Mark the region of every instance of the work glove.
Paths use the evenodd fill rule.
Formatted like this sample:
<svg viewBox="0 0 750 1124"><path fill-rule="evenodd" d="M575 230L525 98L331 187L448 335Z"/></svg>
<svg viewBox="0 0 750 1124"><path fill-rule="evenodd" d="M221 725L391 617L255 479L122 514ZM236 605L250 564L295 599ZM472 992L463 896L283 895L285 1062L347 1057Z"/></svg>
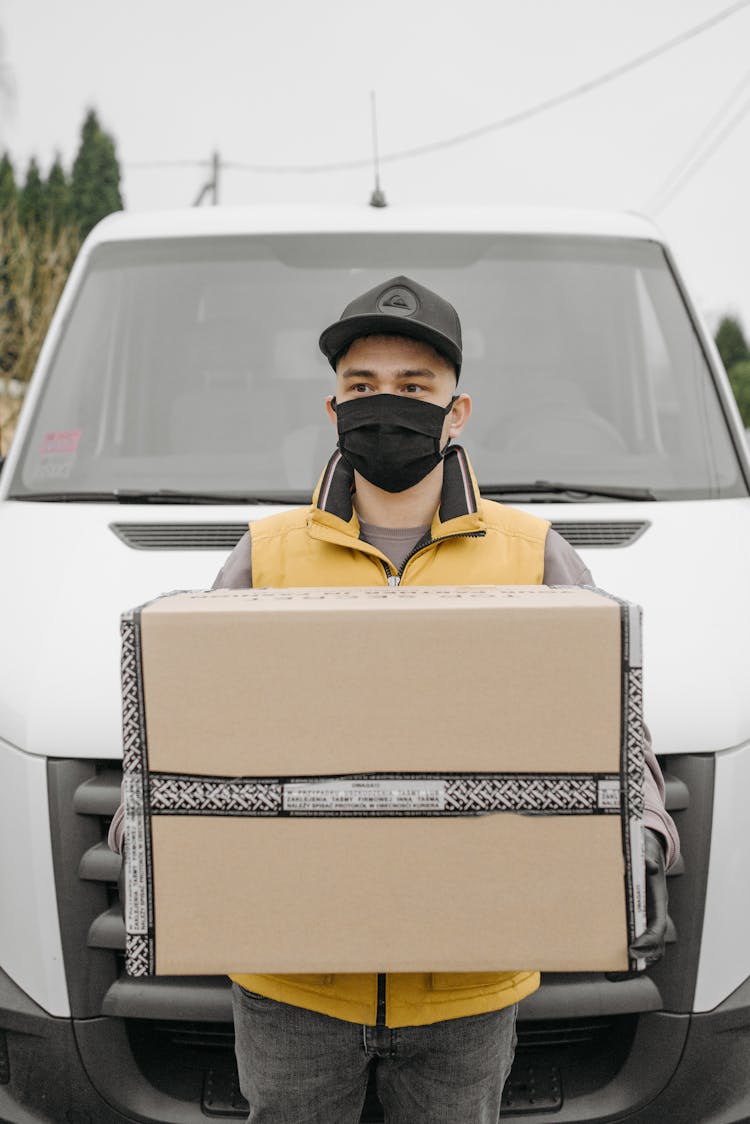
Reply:
<svg viewBox="0 0 750 1124"><path fill-rule="evenodd" d="M664 955L667 926L667 910L668 898L665 868L665 853L659 834L649 828L644 828L644 842L646 881L646 917L647 929L630 946L629 950L632 957L645 960L647 964L653 964Z"/></svg>

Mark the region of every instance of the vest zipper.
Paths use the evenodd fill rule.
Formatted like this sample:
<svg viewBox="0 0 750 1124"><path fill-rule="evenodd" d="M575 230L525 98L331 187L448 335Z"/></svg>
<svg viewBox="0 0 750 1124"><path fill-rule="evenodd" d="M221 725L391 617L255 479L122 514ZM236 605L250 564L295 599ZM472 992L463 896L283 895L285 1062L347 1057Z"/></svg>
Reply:
<svg viewBox="0 0 750 1124"><path fill-rule="evenodd" d="M382 567L385 571L389 586L399 586L408 562L412 561L415 555L422 551L426 551L428 546L433 546L437 543L443 543L450 538L484 538L487 533L486 531L461 531L453 535L443 535L439 538L433 538L427 543L418 543L401 563L401 569L396 573L391 573L390 566L384 561Z"/></svg>
<svg viewBox="0 0 750 1124"><path fill-rule="evenodd" d="M467 537L484 537L486 531L476 531L451 534L417 545L404 560L398 573L393 573L389 564L383 560L383 566L389 587L399 587L407 563L419 552L435 544L452 538ZM386 1026L386 975L378 972L377 981L377 1003L376 1026Z"/></svg>
<svg viewBox="0 0 750 1124"><path fill-rule="evenodd" d="M377 1005L376 1026L386 1026L386 977L385 973L378 973L377 980Z"/></svg>

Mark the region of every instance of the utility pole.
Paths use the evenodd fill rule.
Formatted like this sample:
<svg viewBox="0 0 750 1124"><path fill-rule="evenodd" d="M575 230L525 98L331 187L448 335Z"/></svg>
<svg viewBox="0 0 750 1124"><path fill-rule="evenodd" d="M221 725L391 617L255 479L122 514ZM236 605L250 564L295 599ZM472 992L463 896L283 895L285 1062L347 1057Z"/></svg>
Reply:
<svg viewBox="0 0 750 1124"><path fill-rule="evenodd" d="M201 188L192 206L200 206L205 196L210 192L212 205L217 206L219 199L219 174L221 163L219 154L216 150L212 153L211 162L211 177Z"/></svg>

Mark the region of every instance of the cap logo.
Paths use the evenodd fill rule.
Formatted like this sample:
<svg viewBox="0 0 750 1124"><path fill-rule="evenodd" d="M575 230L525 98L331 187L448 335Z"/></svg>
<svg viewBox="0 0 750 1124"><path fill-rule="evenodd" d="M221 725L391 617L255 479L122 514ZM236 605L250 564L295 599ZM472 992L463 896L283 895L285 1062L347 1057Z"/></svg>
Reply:
<svg viewBox="0 0 750 1124"><path fill-rule="evenodd" d="M402 286L393 286L383 292L377 302L377 308L379 312L387 314L406 317L414 315L418 307L418 300L412 291Z"/></svg>

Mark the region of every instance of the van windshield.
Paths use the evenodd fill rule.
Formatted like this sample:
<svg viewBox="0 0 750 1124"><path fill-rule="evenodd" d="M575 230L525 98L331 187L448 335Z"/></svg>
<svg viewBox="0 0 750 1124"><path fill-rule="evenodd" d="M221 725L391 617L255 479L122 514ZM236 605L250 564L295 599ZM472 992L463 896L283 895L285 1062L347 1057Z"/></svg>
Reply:
<svg viewBox="0 0 750 1124"><path fill-rule="evenodd" d="M324 235L152 240L103 245L93 251L82 285L56 348L11 487L15 497L179 493L306 501L335 445L336 435L324 411L324 398L334 390L333 373L317 347L318 336L353 297L397 274L411 276L450 299L464 326L464 365L459 387L474 398L474 413L462 437L481 485L513 494L514 486L546 481L590 487L600 501L618 489L672 499L745 495L746 489L709 369L663 252L656 243L586 237L464 235Z"/></svg>

